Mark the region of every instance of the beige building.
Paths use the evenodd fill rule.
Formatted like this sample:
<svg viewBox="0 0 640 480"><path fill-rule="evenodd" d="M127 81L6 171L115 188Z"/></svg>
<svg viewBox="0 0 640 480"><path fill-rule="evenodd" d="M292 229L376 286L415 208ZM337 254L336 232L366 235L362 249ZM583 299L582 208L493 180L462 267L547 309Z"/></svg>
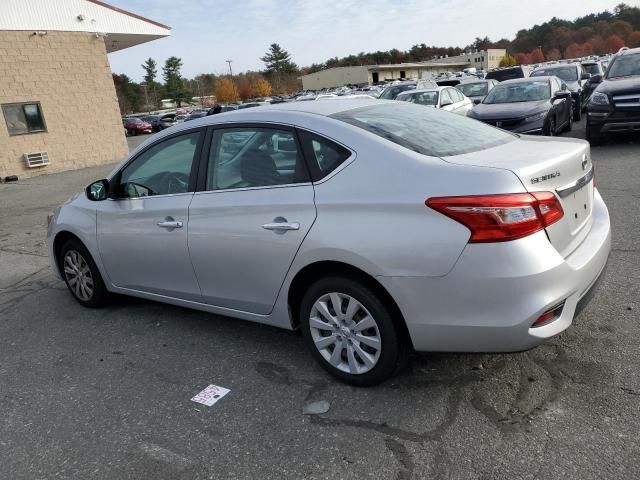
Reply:
<svg viewBox="0 0 640 480"><path fill-rule="evenodd" d="M107 54L171 34L168 27L95 0L1 0L0 6L0 179L13 175L24 177L114 162L123 158L128 151Z"/></svg>
<svg viewBox="0 0 640 480"><path fill-rule="evenodd" d="M300 77L304 90L320 90L326 88L333 88L348 85L362 85L378 83L387 80L404 78L417 80L434 76L441 73L460 71L469 68L475 68L479 70L486 70L497 67L500 61L506 54L506 49L490 49L485 51L468 52L458 56L437 58L426 62L402 63L398 64L340 67L327 69Z"/></svg>

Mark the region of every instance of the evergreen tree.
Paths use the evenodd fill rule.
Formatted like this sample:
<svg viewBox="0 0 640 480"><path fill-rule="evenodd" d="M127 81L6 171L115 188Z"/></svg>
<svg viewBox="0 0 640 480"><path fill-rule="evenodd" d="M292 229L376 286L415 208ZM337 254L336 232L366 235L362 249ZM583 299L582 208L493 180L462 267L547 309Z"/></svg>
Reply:
<svg viewBox="0 0 640 480"><path fill-rule="evenodd" d="M163 78L165 82L165 93L167 97L173 99L177 104L179 108L183 102L190 100L190 95L184 84L183 78L181 76L180 70L182 66L182 59L172 56L167 59L163 68Z"/></svg>
<svg viewBox="0 0 640 480"><path fill-rule="evenodd" d="M270 46L266 54L261 59L265 64L266 68L265 73L269 75L276 73L281 74L289 74L296 73L298 69L297 65L291 61L290 54L285 50L281 48L279 44L273 42Z"/></svg>

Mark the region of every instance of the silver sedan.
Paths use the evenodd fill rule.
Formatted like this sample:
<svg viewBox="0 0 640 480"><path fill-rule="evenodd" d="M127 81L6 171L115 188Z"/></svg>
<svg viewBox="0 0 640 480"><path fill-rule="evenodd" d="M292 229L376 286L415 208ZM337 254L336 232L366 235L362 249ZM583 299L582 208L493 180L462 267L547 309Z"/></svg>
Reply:
<svg viewBox="0 0 640 480"><path fill-rule="evenodd" d="M93 308L107 303L110 293L130 295L300 331L315 358L328 372L351 384L365 386L382 382L404 364L410 351L512 352L528 349L565 330L588 300L610 252L610 224L607 208L595 187L589 145L581 140L518 136L454 114L407 103L363 99L337 102L297 102L227 113L195 120L157 134L141 145L105 179L95 182L53 212L48 229L49 248L54 267L80 304Z"/></svg>

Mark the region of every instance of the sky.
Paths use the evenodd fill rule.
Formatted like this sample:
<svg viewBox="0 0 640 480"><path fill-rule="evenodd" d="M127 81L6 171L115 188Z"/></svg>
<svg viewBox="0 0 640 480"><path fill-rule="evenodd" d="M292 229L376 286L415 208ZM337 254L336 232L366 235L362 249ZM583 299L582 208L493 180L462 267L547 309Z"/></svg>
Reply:
<svg viewBox="0 0 640 480"><path fill-rule="evenodd" d="M109 3L172 27L171 36L110 54L109 59L113 72L126 74L139 82L144 72L140 66L146 58L153 57L161 67L167 57L176 56L183 59L182 75L191 78L200 73L227 73L226 59L231 59L234 73L249 70L261 70L265 66L260 60L271 43L278 43L291 54L292 60L301 67L322 62L332 57L395 48L405 51L415 44L465 47L477 37L489 36L493 40L514 37L517 31L546 21L554 17L569 19L607 9L611 10L622 0L352 0L105 0ZM640 5L640 0L626 0L627 5Z"/></svg>

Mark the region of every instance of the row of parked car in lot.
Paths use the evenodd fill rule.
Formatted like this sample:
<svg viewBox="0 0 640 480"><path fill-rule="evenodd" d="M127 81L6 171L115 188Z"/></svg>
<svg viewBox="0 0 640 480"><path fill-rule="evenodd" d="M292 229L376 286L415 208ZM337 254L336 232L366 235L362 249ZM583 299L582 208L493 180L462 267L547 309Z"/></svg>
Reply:
<svg viewBox="0 0 640 480"><path fill-rule="evenodd" d="M640 130L640 70L640 49L623 49L612 57L597 57L551 62L535 65L493 69L487 72L475 72L440 75L432 79L412 80L402 79L377 85L353 87L347 86L315 92L301 92L289 96L258 99L238 104L218 105L210 109L195 109L190 112L171 112L123 118L124 126L127 136L156 132L182 122L217 113L283 102L351 99L360 98L404 101L468 116L488 124L516 133L554 136L572 130L574 121L581 121L583 112L587 111L586 139L595 144L603 141L609 133Z"/></svg>

